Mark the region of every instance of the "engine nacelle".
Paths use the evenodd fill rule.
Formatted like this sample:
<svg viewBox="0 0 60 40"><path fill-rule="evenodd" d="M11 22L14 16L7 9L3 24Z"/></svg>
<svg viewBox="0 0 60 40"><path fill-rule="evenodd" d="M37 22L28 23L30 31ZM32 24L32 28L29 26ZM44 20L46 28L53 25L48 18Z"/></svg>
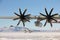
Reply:
<svg viewBox="0 0 60 40"><path fill-rule="evenodd" d="M35 26L40 27L42 27L42 23L39 21L35 21Z"/></svg>

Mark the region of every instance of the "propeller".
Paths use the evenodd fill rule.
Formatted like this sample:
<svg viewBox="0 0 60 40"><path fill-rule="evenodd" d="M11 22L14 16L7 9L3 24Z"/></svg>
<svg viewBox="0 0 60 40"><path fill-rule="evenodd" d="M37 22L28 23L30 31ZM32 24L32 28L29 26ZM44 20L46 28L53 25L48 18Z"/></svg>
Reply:
<svg viewBox="0 0 60 40"><path fill-rule="evenodd" d="M51 9L49 13L48 14L46 7L45 10L46 15L45 15L41 13L40 14L45 17L46 21L44 25L45 27L46 25L46 23L49 22L52 28L52 22L50 21L54 20L56 23L57 21L58 20L54 19L54 15L55 16L59 14L55 14L51 15L52 12L54 8Z"/></svg>
<svg viewBox="0 0 60 40"><path fill-rule="evenodd" d="M29 21L30 17L29 18L30 14L25 15L25 14L27 10L26 8L22 14L22 12L20 8L19 9L19 13L21 14L18 14L14 12L14 14L18 16L18 18L14 18L13 20L18 20L19 18L19 21L17 25L18 26L22 20L23 26L25 26L25 23L26 21L31 22Z"/></svg>

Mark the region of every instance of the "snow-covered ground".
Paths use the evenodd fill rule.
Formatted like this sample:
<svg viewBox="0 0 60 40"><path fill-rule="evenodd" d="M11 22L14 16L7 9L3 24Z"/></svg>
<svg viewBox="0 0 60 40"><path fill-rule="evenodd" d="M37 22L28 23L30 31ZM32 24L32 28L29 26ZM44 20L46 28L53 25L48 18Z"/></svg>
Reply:
<svg viewBox="0 0 60 40"><path fill-rule="evenodd" d="M60 32L34 32L30 33L26 32L28 33L20 32L0 32L0 40L60 40Z"/></svg>
<svg viewBox="0 0 60 40"><path fill-rule="evenodd" d="M30 30L32 29L27 30L27 28L21 27L2 27L4 28L0 28L0 40L60 40L60 29L56 29L52 28L48 30L41 29L39 30Z"/></svg>

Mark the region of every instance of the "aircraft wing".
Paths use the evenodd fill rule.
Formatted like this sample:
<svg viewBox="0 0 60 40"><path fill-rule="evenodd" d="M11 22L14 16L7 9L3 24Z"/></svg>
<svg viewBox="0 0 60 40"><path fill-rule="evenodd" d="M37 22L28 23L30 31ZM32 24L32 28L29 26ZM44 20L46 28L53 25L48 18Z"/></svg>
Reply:
<svg viewBox="0 0 60 40"><path fill-rule="evenodd" d="M0 16L0 19L11 19L18 18L18 16ZM38 19L38 16L31 16L33 15L29 16L31 20L32 19ZM54 16L55 19L60 19L60 15L56 15L58 16ZM39 15L40 19L45 19L45 17L40 15L40 17Z"/></svg>
<svg viewBox="0 0 60 40"><path fill-rule="evenodd" d="M11 19L18 18L18 16L0 16L0 19ZM31 20L32 19L37 19L39 17L37 16L29 16ZM42 19L46 18L42 16L41 16Z"/></svg>
<svg viewBox="0 0 60 40"><path fill-rule="evenodd" d="M0 16L0 19L13 19L19 17L17 16Z"/></svg>
<svg viewBox="0 0 60 40"><path fill-rule="evenodd" d="M60 19L60 15L57 15L53 17L56 19Z"/></svg>

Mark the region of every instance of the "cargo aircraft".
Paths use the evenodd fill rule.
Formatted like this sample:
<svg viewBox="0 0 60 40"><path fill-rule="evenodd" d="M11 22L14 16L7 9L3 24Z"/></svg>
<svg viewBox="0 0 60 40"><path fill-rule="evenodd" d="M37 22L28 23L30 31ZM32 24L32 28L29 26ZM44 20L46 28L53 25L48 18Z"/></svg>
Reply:
<svg viewBox="0 0 60 40"><path fill-rule="evenodd" d="M22 12L20 8L19 9L19 14L15 12L13 13L17 16L0 16L0 19L11 19L15 21L15 20L19 20L16 26L18 26L20 23L21 21L23 23L23 27L25 27L25 22L30 22L31 19L37 19L37 21L35 21L35 26L42 26L42 23L39 21L46 20L45 25L44 23L44 28L48 22L49 23L50 23L51 28L53 26L52 23L60 23L58 20L59 18L60 20L60 15L57 14L59 13L52 14L52 12L54 8L51 9L49 13L45 7L45 11L46 15L42 13L41 12L39 16L34 16L30 14L25 14L27 10L26 8L23 12Z"/></svg>

